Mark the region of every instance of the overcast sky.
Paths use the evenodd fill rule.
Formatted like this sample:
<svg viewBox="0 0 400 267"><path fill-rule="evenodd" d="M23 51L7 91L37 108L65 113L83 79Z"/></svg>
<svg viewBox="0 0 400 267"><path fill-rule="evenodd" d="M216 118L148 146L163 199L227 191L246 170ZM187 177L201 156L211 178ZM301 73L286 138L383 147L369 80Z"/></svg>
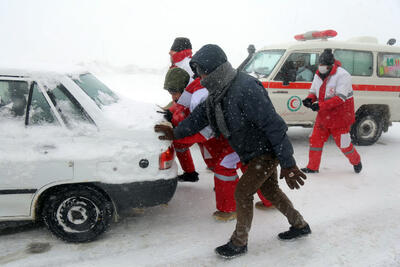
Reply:
<svg viewBox="0 0 400 267"><path fill-rule="evenodd" d="M277 1L257 0L225 1L221 0L185 1L176 0L160 1L145 0L141 1L124 0L0 0L0 60L63 62L71 63L98 60L106 61L116 64L135 64L147 67L162 67L168 65L168 51L175 37L184 36L191 38L194 52L204 44L213 43L220 45L226 52L230 61L237 66L247 55L246 49L249 43L253 43L258 48L267 44L292 41L294 35L311 30L335 29L338 33L337 40L345 40L355 36L375 36L382 43L393 37L400 41L400 0L337 0L333 1L297 0L281 0Z"/></svg>

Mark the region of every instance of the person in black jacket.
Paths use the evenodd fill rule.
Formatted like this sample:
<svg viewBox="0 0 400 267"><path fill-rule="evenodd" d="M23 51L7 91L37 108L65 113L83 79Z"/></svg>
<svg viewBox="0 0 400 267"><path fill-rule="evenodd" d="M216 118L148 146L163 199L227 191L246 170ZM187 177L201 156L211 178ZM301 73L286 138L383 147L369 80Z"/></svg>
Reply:
<svg viewBox="0 0 400 267"><path fill-rule="evenodd" d="M195 54L190 62L191 68L201 79L201 84L209 90L209 95L205 102L198 105L188 118L181 122L179 126L173 129L162 125L155 125L155 131L165 133L158 139L165 140L180 139L194 134L209 124L217 136L223 135L238 154L242 162L247 165L247 169L238 182L235 193L235 198L237 205L237 221L236 228L228 243L215 249L216 253L225 258L230 258L241 255L247 252L248 233L250 229L253 216L253 196L259 188L263 195L268 197L274 206L286 216L291 226L289 230L278 235L280 239L287 240L300 237L311 233L310 227L279 187L277 177L277 166L280 162L281 168L280 178L285 178L290 189L299 189L304 183L305 175L299 170L293 157L293 148L286 134L287 127L284 121L276 112L270 100L267 92L258 80L244 73L233 69L222 49L216 45L209 44L204 46Z"/></svg>

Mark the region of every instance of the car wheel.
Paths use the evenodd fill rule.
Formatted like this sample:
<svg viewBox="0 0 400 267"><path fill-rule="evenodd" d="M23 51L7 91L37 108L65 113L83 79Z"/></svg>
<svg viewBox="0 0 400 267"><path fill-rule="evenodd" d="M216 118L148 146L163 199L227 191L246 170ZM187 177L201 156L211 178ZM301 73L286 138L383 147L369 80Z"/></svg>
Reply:
<svg viewBox="0 0 400 267"><path fill-rule="evenodd" d="M353 143L357 145L372 145L378 140L382 133L383 129L383 120L379 118L379 114L361 113L356 118L356 122L352 126L351 131L351 135Z"/></svg>
<svg viewBox="0 0 400 267"><path fill-rule="evenodd" d="M113 211L113 205L102 193L95 189L87 186L78 185L76 186L68 186L53 192L45 199L42 211L42 217L45 223L51 232L62 240L69 242L86 242L94 240L108 228L112 219Z"/></svg>

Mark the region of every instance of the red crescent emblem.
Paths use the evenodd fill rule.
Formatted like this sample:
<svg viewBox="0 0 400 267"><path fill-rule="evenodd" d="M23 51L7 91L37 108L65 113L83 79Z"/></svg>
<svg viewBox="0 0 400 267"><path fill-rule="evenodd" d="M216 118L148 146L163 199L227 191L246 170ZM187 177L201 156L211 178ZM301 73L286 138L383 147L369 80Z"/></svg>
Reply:
<svg viewBox="0 0 400 267"><path fill-rule="evenodd" d="M292 99L289 104L292 109L296 109L298 107L294 105L297 99Z"/></svg>

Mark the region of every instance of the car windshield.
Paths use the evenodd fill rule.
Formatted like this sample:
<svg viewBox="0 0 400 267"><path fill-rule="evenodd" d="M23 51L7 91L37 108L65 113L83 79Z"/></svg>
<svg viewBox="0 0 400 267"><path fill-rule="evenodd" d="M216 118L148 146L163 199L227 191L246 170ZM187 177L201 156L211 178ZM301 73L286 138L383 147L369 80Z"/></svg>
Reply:
<svg viewBox="0 0 400 267"><path fill-rule="evenodd" d="M244 69L245 72L255 75L258 78L264 78L268 77L278 62L281 58L285 51L286 50L264 50L266 51L261 51L256 53L249 63L248 63Z"/></svg>
<svg viewBox="0 0 400 267"><path fill-rule="evenodd" d="M105 85L101 82L93 75L89 73L79 75L79 79L72 79L89 97L91 97L100 108L103 106L112 104L118 101L118 96L113 92Z"/></svg>

